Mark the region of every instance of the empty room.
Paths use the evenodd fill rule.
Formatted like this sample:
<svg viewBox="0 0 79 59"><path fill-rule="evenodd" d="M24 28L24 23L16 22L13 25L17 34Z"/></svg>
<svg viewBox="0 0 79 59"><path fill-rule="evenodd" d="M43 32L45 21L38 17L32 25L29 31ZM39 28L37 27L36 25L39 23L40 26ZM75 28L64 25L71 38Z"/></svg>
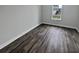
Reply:
<svg viewBox="0 0 79 59"><path fill-rule="evenodd" d="M0 53L79 53L79 5L0 5Z"/></svg>

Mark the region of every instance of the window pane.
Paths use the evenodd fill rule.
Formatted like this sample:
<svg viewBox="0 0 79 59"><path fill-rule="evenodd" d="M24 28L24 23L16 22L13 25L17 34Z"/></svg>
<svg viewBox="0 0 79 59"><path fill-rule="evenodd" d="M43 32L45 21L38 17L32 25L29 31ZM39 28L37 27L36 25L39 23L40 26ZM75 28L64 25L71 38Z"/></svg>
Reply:
<svg viewBox="0 0 79 59"><path fill-rule="evenodd" d="M61 20L61 15L62 5L53 5L52 8L52 20Z"/></svg>

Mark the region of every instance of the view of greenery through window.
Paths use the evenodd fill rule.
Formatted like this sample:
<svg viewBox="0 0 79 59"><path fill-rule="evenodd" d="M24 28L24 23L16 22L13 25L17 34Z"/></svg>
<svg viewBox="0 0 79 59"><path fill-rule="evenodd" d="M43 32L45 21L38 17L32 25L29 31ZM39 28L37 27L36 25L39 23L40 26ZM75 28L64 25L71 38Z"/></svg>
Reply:
<svg viewBox="0 0 79 59"><path fill-rule="evenodd" d="M52 19L55 20L61 20L61 13L62 5L53 5L52 8Z"/></svg>

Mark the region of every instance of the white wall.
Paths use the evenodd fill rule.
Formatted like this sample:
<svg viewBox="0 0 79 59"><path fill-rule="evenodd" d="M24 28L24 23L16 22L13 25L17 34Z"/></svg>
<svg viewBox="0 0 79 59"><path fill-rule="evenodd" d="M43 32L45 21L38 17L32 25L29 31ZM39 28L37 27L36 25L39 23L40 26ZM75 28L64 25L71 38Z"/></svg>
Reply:
<svg viewBox="0 0 79 59"><path fill-rule="evenodd" d="M32 5L28 6L30 5L22 6L17 6L19 5L15 6L9 6L5 5L7 6L3 5L5 6L0 6L0 45L5 43L20 35L24 32L26 32L32 28L40 24L40 16L41 18L40 13L41 13L40 10L40 6L33 6L35 5L31 6Z"/></svg>
<svg viewBox="0 0 79 59"><path fill-rule="evenodd" d="M69 27L74 28L78 27L77 23L78 24L79 17L78 14L79 16L79 11L78 7L79 7L78 5L64 5L63 8L62 12L63 10L62 20L61 21L59 20L51 20L50 17L52 14L51 15L52 11L52 6L48 5L46 6L42 6L42 10L43 18L42 16L43 22L43 23L47 23L57 25Z"/></svg>

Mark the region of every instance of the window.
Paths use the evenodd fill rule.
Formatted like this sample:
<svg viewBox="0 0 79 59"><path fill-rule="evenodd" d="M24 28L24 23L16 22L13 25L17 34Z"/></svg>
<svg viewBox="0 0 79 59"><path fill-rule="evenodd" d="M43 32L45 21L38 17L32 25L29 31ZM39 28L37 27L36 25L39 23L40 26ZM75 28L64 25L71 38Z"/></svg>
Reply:
<svg viewBox="0 0 79 59"><path fill-rule="evenodd" d="M62 10L62 5L53 5L52 8L52 15L51 19L54 20L61 20L61 16L62 12L61 14Z"/></svg>

